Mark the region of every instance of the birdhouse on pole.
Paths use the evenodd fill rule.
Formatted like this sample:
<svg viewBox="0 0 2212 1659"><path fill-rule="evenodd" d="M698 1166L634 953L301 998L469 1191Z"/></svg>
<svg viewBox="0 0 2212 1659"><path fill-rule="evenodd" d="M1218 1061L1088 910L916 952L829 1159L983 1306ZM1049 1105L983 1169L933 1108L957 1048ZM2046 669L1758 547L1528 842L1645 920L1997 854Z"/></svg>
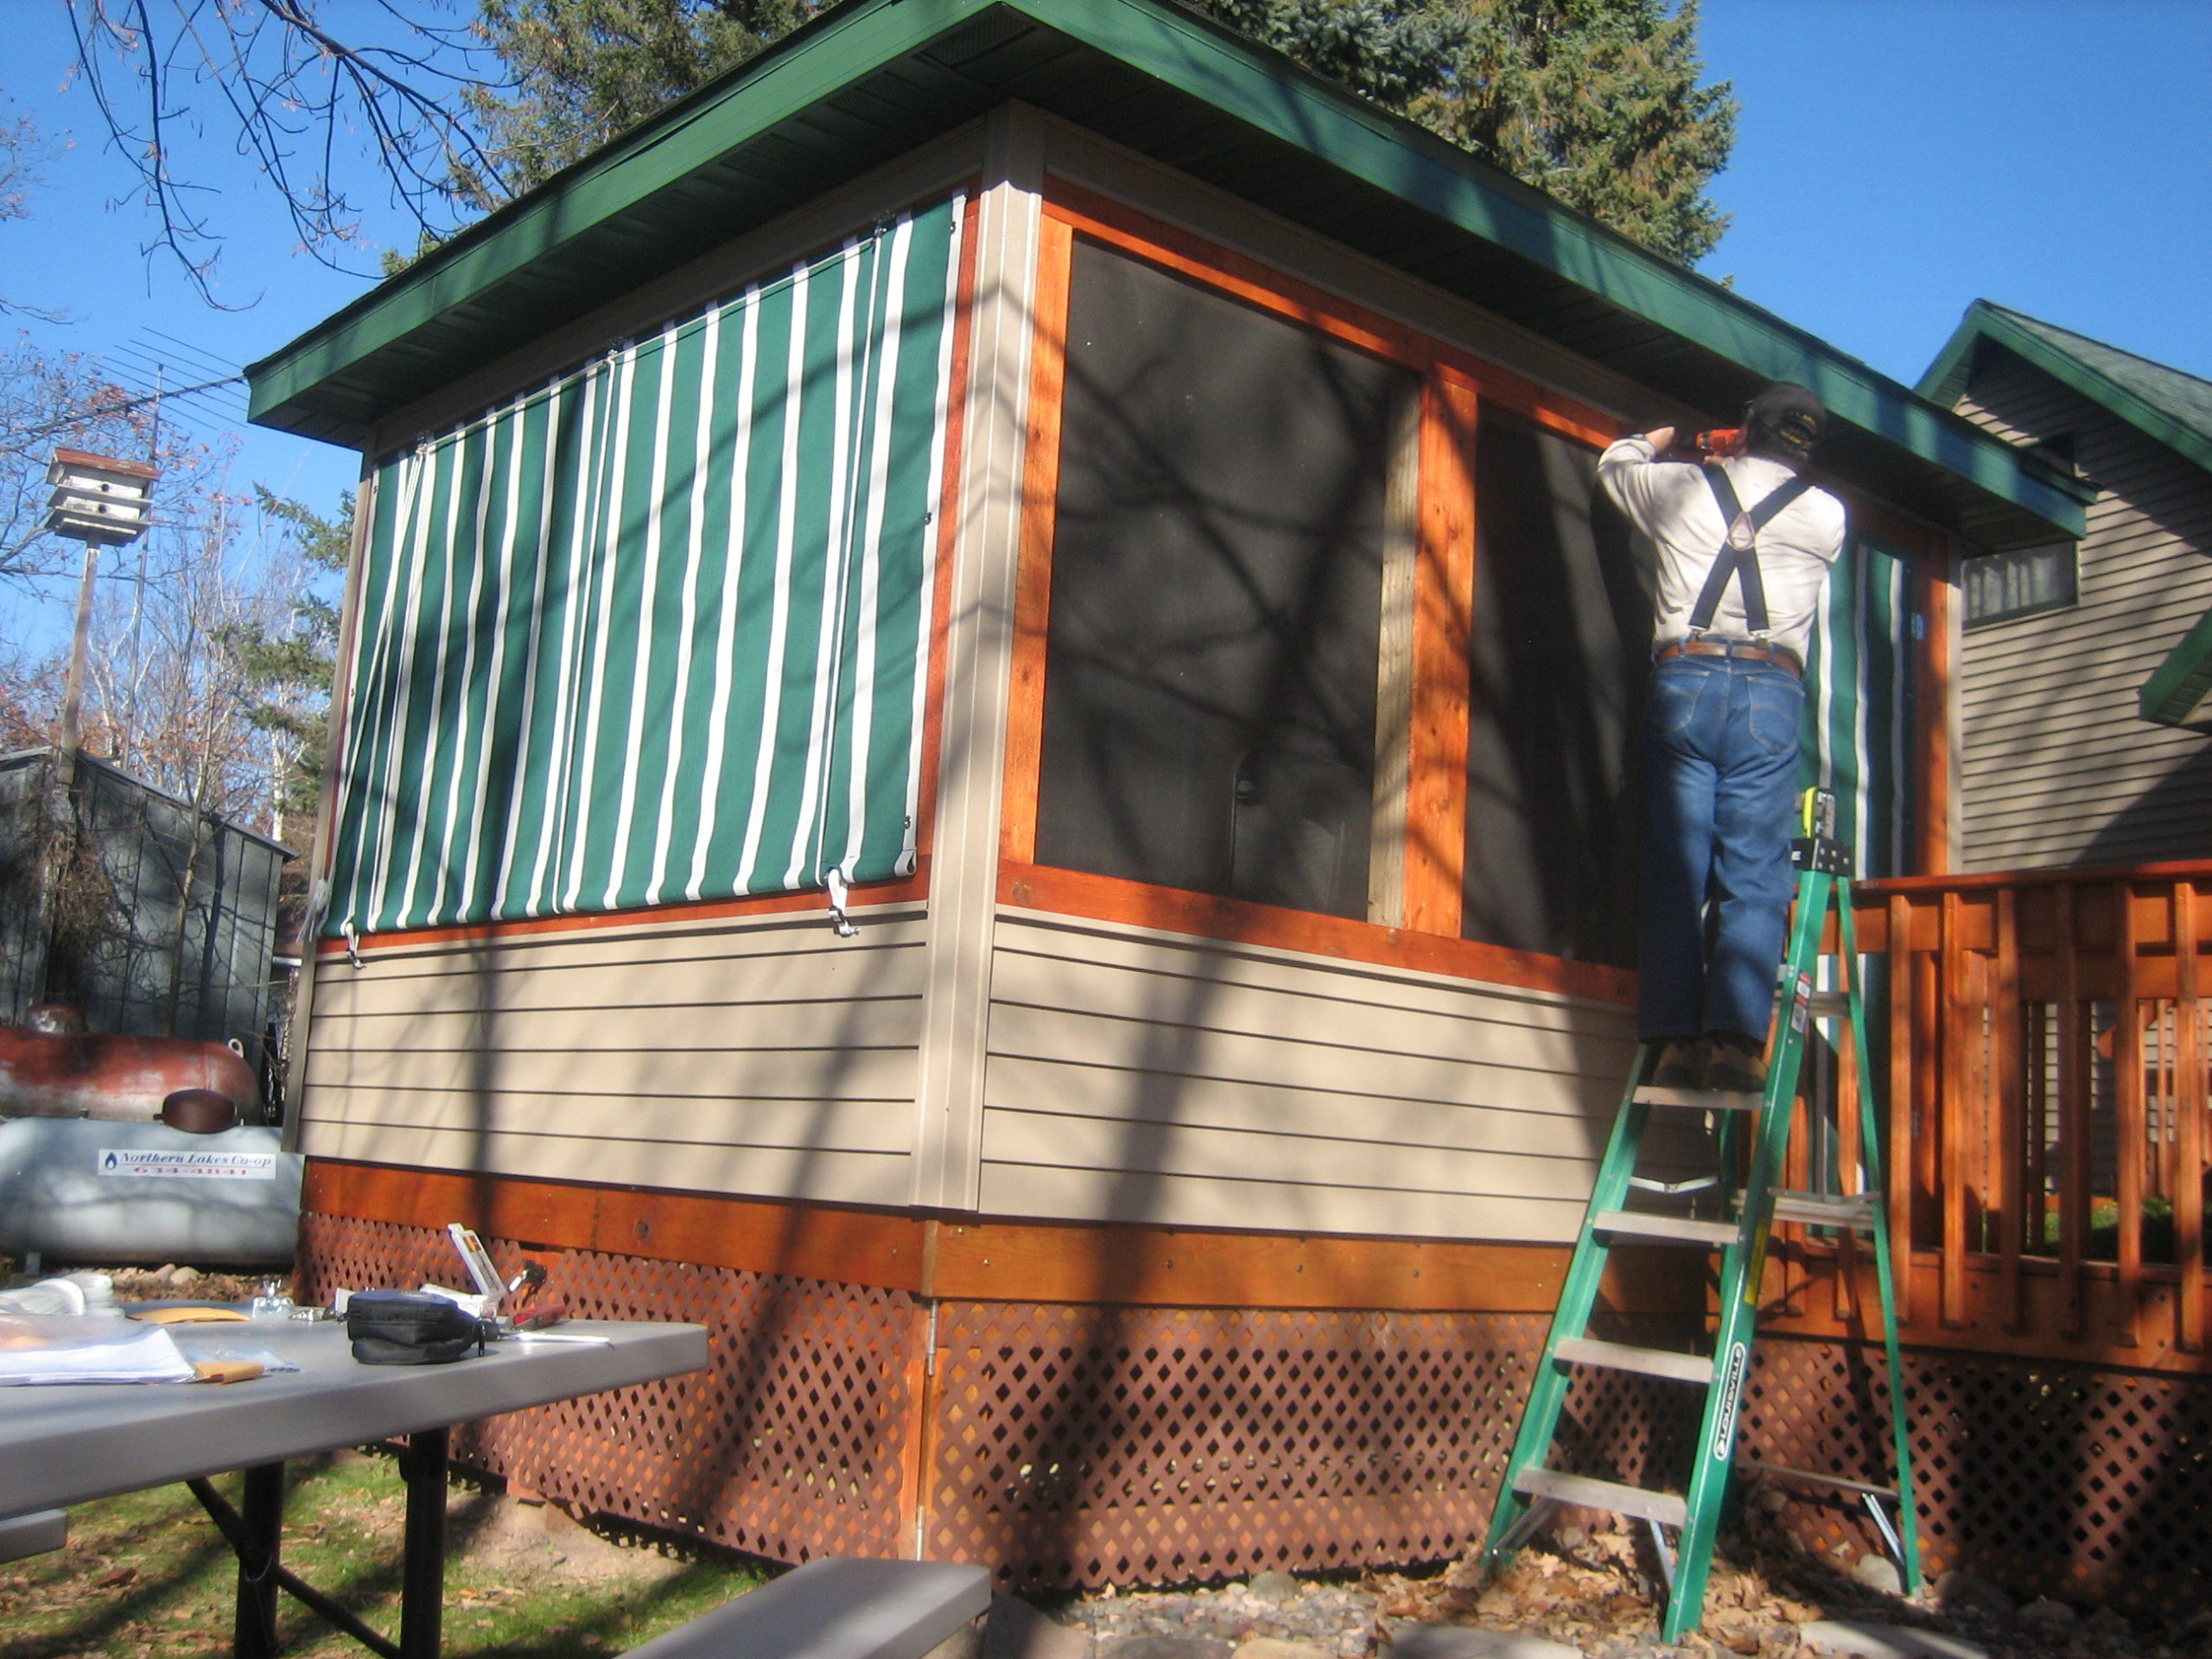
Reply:
<svg viewBox="0 0 2212 1659"><path fill-rule="evenodd" d="M48 532L86 544L73 639L60 721L58 779L65 790L73 785L79 743L84 669L90 633L96 568L100 548L126 545L138 539L149 525L151 488L160 471L147 464L64 449L56 452L48 471L48 481L54 486L44 526Z"/></svg>
<svg viewBox="0 0 2212 1659"><path fill-rule="evenodd" d="M92 544L113 546L126 545L140 537L149 524L151 487L160 475L158 468L142 463L64 449L56 452L48 471L48 481L54 486L44 526L49 533Z"/></svg>

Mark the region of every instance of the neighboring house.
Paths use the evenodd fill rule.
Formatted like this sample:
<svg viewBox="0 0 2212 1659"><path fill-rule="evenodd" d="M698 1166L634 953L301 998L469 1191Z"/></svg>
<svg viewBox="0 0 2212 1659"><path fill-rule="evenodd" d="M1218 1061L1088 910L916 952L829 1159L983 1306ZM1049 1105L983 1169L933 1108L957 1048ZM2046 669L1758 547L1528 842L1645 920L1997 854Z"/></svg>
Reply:
<svg viewBox="0 0 2212 1659"><path fill-rule="evenodd" d="M1920 385L1923 393L2095 486L2084 538L1965 559L1961 722L1963 729L1961 868L1983 871L2128 864L2212 856L2212 712L2199 702L2212 678L2212 383L1983 300L1975 302Z"/></svg>
<svg viewBox="0 0 2212 1659"><path fill-rule="evenodd" d="M1631 736L1650 629L1641 559L1591 492L1598 449L1625 430L1725 423L1770 378L1813 385L1836 416L1823 467L1857 526L1815 652L1816 754L1876 868L1940 868L1949 842L1946 707L1954 550L2033 548L2081 532L2085 488L1780 320L1182 8L1154 0L854 0L467 231L250 372L257 421L359 448L365 466L319 943L303 989L299 1138L311 1161L302 1257L311 1290L452 1275L444 1223L472 1218L509 1260L536 1251L579 1309L712 1320L716 1371L654 1393L651 1424L619 1402L493 1427L471 1453L562 1497L789 1560L827 1550L991 1559L1024 1584L1156 1580L1447 1555L1476 1534L1631 1055ZM1611 1281L1621 1307L1680 1318L1703 1307L1700 1278L1661 1268Z"/></svg>

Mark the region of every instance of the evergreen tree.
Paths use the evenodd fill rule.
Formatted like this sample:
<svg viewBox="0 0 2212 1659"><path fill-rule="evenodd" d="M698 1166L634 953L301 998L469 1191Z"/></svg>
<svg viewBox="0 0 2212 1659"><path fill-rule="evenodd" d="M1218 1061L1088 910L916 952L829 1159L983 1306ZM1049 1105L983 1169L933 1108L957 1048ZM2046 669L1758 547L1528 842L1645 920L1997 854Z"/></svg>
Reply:
<svg viewBox="0 0 2212 1659"><path fill-rule="evenodd" d="M1738 110L1727 84L1700 86L1695 0L1684 0L1671 16L1665 0L1199 0L1205 10L1247 35L1393 111L1405 115L1680 264L1693 264L1716 245L1727 222L1703 195L1705 184L1726 164Z"/></svg>
<svg viewBox="0 0 2212 1659"><path fill-rule="evenodd" d="M1467 19L1451 5L1394 5L1381 0L1198 0L1203 10L1249 37L1384 107L1399 112L1446 87L1471 35Z"/></svg>
<svg viewBox="0 0 2212 1659"><path fill-rule="evenodd" d="M509 72L507 86L473 86L463 96L484 133L484 148L500 164L499 180L458 169L457 192L475 206L488 207L538 183L644 118L751 56L821 10L820 0L483 0L474 31Z"/></svg>
<svg viewBox="0 0 2212 1659"><path fill-rule="evenodd" d="M282 626L257 617L227 633L221 643L236 653L250 692L244 719L270 740L272 835L309 835L315 826L328 742L327 722L341 617L334 596L319 589L315 579L343 577L353 539L355 499L352 491L342 494L335 517L325 518L303 504L256 486L258 506L305 579L289 584L290 615Z"/></svg>
<svg viewBox="0 0 2212 1659"><path fill-rule="evenodd" d="M1737 109L1726 83L1701 86L1693 0L1186 0L1235 29L1386 108L1408 116L1669 258L1693 264L1717 243L1727 222L1703 194L1732 147ZM507 89L474 88L468 100L508 189L526 188L757 51L823 8L820 0L483 0L475 33L511 75ZM479 205L493 205L503 193L479 177L463 176L461 189Z"/></svg>
<svg viewBox="0 0 2212 1659"><path fill-rule="evenodd" d="M1669 258L1693 265L1717 244L1728 221L1704 195L1705 186L1726 164L1739 109L1726 82L1701 86L1696 47L1697 0L1685 0L1671 16L1663 0L1457 0L1468 28L1448 78L1413 99L1406 111L1434 130Z"/></svg>

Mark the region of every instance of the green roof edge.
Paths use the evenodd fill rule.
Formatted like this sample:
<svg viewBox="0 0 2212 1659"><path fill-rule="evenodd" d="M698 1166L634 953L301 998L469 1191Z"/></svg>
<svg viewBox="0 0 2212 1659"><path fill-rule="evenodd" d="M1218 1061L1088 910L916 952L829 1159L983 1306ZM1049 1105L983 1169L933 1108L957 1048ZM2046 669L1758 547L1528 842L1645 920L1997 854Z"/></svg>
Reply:
<svg viewBox="0 0 2212 1659"><path fill-rule="evenodd" d="M832 10L484 220L248 371L255 420L566 239L819 99L999 4L1123 61L1452 225L1515 252L1764 378L1801 380L1818 391L1837 417L1897 444L2078 538L2094 492L1752 303L1510 180L1491 183L1466 170L1473 157L1180 8L1148 0L858 0Z"/></svg>
<svg viewBox="0 0 2212 1659"><path fill-rule="evenodd" d="M2212 686L2212 610L2208 610L2138 690L2140 717L2156 723L2177 727L2190 719Z"/></svg>
<svg viewBox="0 0 2212 1659"><path fill-rule="evenodd" d="M2212 472L2212 441L2061 347L2019 325L2004 308L1984 298L1972 302L1955 331L1920 381L1917 391L1935 403L1948 408L1965 390L1977 348L1986 340L2011 351L2208 472Z"/></svg>
<svg viewBox="0 0 2212 1659"><path fill-rule="evenodd" d="M251 422L369 353L386 346L582 231L685 176L699 165L818 100L825 93L929 41L999 0L878 0L880 3L836 7L474 224L280 349L247 366ZM741 119L727 127L713 119L731 103L743 105ZM712 140L702 140L702 129L713 122Z"/></svg>
<svg viewBox="0 0 2212 1659"><path fill-rule="evenodd" d="M1953 471L2077 537L2086 532L2085 505L2095 494L2050 469L2048 480L2022 466L2018 451L1987 435L1958 429L1951 413L1726 289L1530 191L1526 201L1466 174L1464 152L1309 75L1246 77L1252 56L1243 42L1187 14L1085 0L1007 0L1017 9L1242 118L1281 140L1318 154L1350 174L1533 261L1769 379L1793 379L1812 386L1837 416ZM1886 403L1902 413L1902 431L1882 411ZM1205 86L1177 71L1211 71Z"/></svg>

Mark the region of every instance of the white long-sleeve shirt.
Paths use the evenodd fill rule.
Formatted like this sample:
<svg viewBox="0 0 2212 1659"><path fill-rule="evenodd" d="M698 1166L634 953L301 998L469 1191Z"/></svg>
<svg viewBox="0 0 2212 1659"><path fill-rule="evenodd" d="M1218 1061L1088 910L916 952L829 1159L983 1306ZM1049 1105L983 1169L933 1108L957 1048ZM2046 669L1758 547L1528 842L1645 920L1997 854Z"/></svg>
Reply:
<svg viewBox="0 0 2212 1659"><path fill-rule="evenodd" d="M1599 458L1599 474L1608 492L1634 524L1652 540L1659 554L1655 648L1683 639L1689 632L1689 617L1727 534L1727 524L1700 463L1660 460L1647 439L1638 435L1616 441ZM1846 509L1833 494L1815 486L1783 509L1758 535L1757 553L1769 621L1767 637L1805 659L1821 589L1841 550L1846 532ZM1739 455L1722 462L1744 510L1747 512L1795 475L1790 467L1764 456ZM1712 635L1749 639L1740 576L1730 581L1707 631Z"/></svg>

